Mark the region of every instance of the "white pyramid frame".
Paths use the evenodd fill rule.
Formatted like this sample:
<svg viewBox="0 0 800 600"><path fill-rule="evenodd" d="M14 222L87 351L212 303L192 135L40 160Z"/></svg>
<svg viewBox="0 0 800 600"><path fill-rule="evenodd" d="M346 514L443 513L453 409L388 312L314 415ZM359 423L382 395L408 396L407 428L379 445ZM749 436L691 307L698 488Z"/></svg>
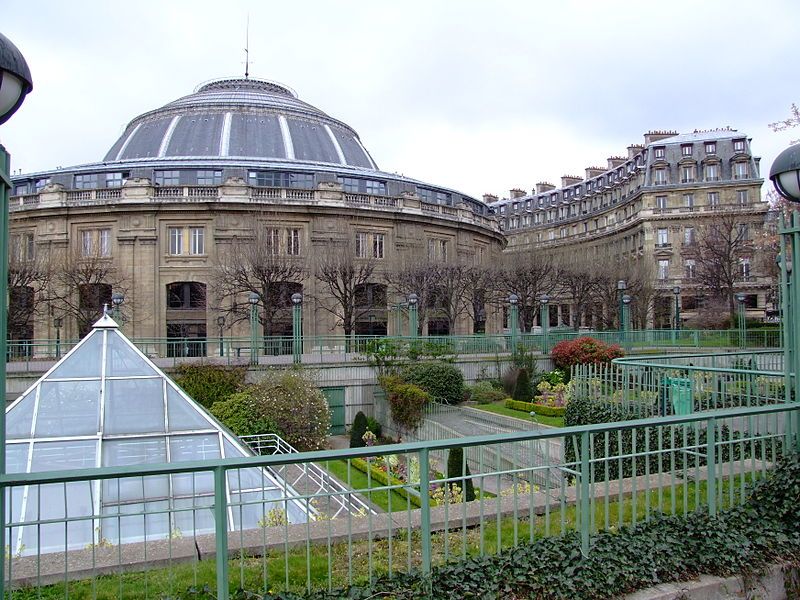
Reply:
<svg viewBox="0 0 800 600"><path fill-rule="evenodd" d="M7 436L6 455L8 472L31 472L250 456L254 453L205 411L120 332L118 325L106 314L94 326L92 331L6 409ZM84 548L92 544L118 544L213 533L213 474L205 472L144 477L134 476L116 480L21 486L6 493L6 515L12 525L11 553L35 554ZM306 522L314 512L283 479L266 469L249 468L230 471L227 477L228 529L251 529L264 526L269 510L280 509L290 523ZM57 520L79 518L66 524Z"/></svg>

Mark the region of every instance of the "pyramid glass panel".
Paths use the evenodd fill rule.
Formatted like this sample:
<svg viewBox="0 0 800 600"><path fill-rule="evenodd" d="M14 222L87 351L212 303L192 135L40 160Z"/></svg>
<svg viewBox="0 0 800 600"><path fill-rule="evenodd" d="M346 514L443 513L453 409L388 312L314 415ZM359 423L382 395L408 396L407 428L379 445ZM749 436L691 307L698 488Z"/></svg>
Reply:
<svg viewBox="0 0 800 600"><path fill-rule="evenodd" d="M129 466L175 462L215 460L223 457L241 457L253 454L198 405L122 335L115 322L105 315L85 338L6 410L8 438L6 448L8 472L35 472L84 469L99 466ZM183 474L143 476L133 473L128 477L100 481L18 486L6 494L7 518L21 524L11 530L11 553L31 554L82 549L105 540L117 545L214 531L214 478L209 470ZM305 522L310 518L291 486L267 469L249 468L230 471L225 494L234 501L245 500L244 506L232 506L227 515L227 528L260 528L269 509L284 509L290 522ZM67 525L42 521L73 518Z"/></svg>

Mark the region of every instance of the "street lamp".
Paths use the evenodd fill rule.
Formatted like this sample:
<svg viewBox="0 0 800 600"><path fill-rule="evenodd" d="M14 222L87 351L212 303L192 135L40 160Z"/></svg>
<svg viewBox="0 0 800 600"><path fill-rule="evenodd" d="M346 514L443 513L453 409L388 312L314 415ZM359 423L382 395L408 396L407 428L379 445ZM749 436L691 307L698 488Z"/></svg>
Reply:
<svg viewBox="0 0 800 600"><path fill-rule="evenodd" d="M540 310L542 333L542 351L545 355L549 350L548 336L550 321L550 307L549 303L550 299L547 294L541 294L540 301L541 306Z"/></svg>
<svg viewBox="0 0 800 600"><path fill-rule="evenodd" d="M259 294L255 292L251 292L248 298L248 302L250 303L250 314L249 318L250 322L250 364L258 364L258 324L257 305L260 298Z"/></svg>
<svg viewBox="0 0 800 600"><path fill-rule="evenodd" d="M517 345L517 341L519 329L518 318L518 309L519 297L513 293L508 296L509 308L509 326L511 351L516 353Z"/></svg>
<svg viewBox="0 0 800 600"><path fill-rule="evenodd" d="M220 357L224 357L224 344L223 333L226 321L225 315L219 315L216 320L218 328L219 334L219 353Z"/></svg>
<svg viewBox="0 0 800 600"><path fill-rule="evenodd" d="M301 293L294 293L291 297L293 308L293 363L298 364L301 362L302 350L302 304L303 298Z"/></svg>
<svg viewBox="0 0 800 600"><path fill-rule="evenodd" d="M416 293L410 293L407 299L409 314L409 337L416 337L418 332L418 297Z"/></svg>
<svg viewBox="0 0 800 600"><path fill-rule="evenodd" d="M792 264L796 261L800 261L800 220L796 211L792 211L788 220L781 216L779 231L781 235L781 254L783 258L781 265L781 319L783 327L785 397L787 401L798 396L797 389L797 379L791 375L800 373L800 354L796 345L800 335L800 323L794 314L800 304L800 285L798 285L797 274L792 272ZM789 202L800 203L800 145L792 145L777 156L771 167L769 177L778 193Z"/></svg>
<svg viewBox="0 0 800 600"><path fill-rule="evenodd" d="M19 108L27 95L32 89L32 77L24 57L18 49L0 32L0 124L6 123ZM7 341L7 321L5 316L8 293L8 235L9 193L11 189L10 172L10 156L4 146L0 143L0 200L2 204L0 208L0 298L3 304L0 312L3 316L0 320L0 356L2 363L0 370L0 388L5 394L6 384ZM0 410L0 450L0 476L6 473L5 449L6 445L5 420L5 410ZM5 559L0 564L0 594L4 594L5 570ZM5 502L0 502L0 524L6 524ZM5 495L5 488L0 487L0 495Z"/></svg>
<svg viewBox="0 0 800 600"><path fill-rule="evenodd" d="M742 293L738 293L735 295L738 305L739 338L739 344L740 348L744 348L746 345L746 331L745 308L746 295Z"/></svg>
<svg viewBox="0 0 800 600"><path fill-rule="evenodd" d="M673 286L672 292L674 295L675 302L674 303L674 325L672 331L672 341L673 345L677 345L677 333L681 328L680 305L680 298L681 290L680 286Z"/></svg>
<svg viewBox="0 0 800 600"><path fill-rule="evenodd" d="M54 317L53 324L56 331L56 338L55 355L57 360L60 359L61 354L60 343L60 330L62 326L63 322L62 317Z"/></svg>
<svg viewBox="0 0 800 600"><path fill-rule="evenodd" d="M627 345L628 340L627 331L629 327L629 318L630 304L632 300L632 297L624 293L621 298L622 313L621 314L621 326L623 347L627 350L628 344Z"/></svg>
<svg viewBox="0 0 800 600"><path fill-rule="evenodd" d="M124 296L121 292L116 292L112 294L111 300L113 307L113 316L115 320L120 320L120 307L124 301Z"/></svg>
<svg viewBox="0 0 800 600"><path fill-rule="evenodd" d="M622 329L623 309L622 297L625 293L626 288L627 290L627 285L625 280L618 280L617 285L617 292L619 300L619 314L618 312L620 326L619 324L620 331Z"/></svg>

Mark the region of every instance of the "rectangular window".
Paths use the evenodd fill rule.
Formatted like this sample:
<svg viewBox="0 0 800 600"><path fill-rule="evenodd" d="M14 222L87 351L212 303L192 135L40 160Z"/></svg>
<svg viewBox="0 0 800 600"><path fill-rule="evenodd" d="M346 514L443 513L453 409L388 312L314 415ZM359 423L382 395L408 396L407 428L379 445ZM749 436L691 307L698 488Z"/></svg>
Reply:
<svg viewBox="0 0 800 600"><path fill-rule="evenodd" d="M693 227L686 227L684 230L684 245L688 246L692 246L696 243L696 239L695 230Z"/></svg>
<svg viewBox="0 0 800 600"><path fill-rule="evenodd" d="M17 261L29 261L34 259L35 255L34 233L24 233L22 234L15 234L10 237L10 252L13 259Z"/></svg>
<svg viewBox="0 0 800 600"><path fill-rule="evenodd" d="M440 192L436 192L436 203L444 205L452 205L452 197L450 193ZM385 191L385 186L384 189Z"/></svg>
<svg viewBox="0 0 800 600"><path fill-rule="evenodd" d="M287 255L294 256L299 256L301 251L300 244L300 230L291 228L287 230Z"/></svg>
<svg viewBox="0 0 800 600"><path fill-rule="evenodd" d="M271 228L267 230L266 240L269 254L274 255L279 254L280 250L280 234L279 229Z"/></svg>
<svg viewBox="0 0 800 600"><path fill-rule="evenodd" d="M705 145L705 150L706 154L711 155L717 154L716 153L716 142L706 142Z"/></svg>
<svg viewBox="0 0 800 600"><path fill-rule="evenodd" d="M742 278L746 279L749 278L751 273L750 268L750 258L743 258L739 260Z"/></svg>
<svg viewBox="0 0 800 600"><path fill-rule="evenodd" d="M204 227L189 227L190 245L190 255L204 255Z"/></svg>
<svg viewBox="0 0 800 600"><path fill-rule="evenodd" d="M687 259L685 262L685 277L688 279L694 279L696 272L696 264L694 259Z"/></svg>
<svg viewBox="0 0 800 600"><path fill-rule="evenodd" d="M386 195L386 183L381 181L369 180L365 180L365 190L367 194L372 195Z"/></svg>
<svg viewBox="0 0 800 600"><path fill-rule="evenodd" d="M199 170L197 173L197 185L220 185L222 182L222 170Z"/></svg>
<svg viewBox="0 0 800 600"><path fill-rule="evenodd" d="M715 208L719 206L719 192L708 192L707 196L708 206L711 208Z"/></svg>
<svg viewBox="0 0 800 600"><path fill-rule="evenodd" d="M663 147L658 147L654 148L654 157L657 159L663 159L665 156L665 147L661 146Z"/></svg>
<svg viewBox="0 0 800 600"><path fill-rule="evenodd" d="M704 168L704 177L706 181L718 181L720 178L720 166L717 164L707 164Z"/></svg>
<svg viewBox="0 0 800 600"><path fill-rule="evenodd" d="M667 206L667 197L665 196L656 196L655 201L656 199L656 209L659 210L666 210Z"/></svg>
<svg viewBox="0 0 800 600"><path fill-rule="evenodd" d="M694 208L694 195L692 194L684 194L683 199L684 197L684 203L685 207L688 211L692 211Z"/></svg>
<svg viewBox="0 0 800 600"><path fill-rule="evenodd" d="M374 233L373 236L373 258L378 259L384 259L384 249L385 235L381 233Z"/></svg>
<svg viewBox="0 0 800 600"><path fill-rule="evenodd" d="M744 152L745 150L745 140L743 139L733 140L733 146L734 152Z"/></svg>
<svg viewBox="0 0 800 600"><path fill-rule="evenodd" d="M693 150L693 145L691 144L685 144L681 145L681 152L682 156L692 156Z"/></svg>
<svg viewBox="0 0 800 600"><path fill-rule="evenodd" d="M183 254L183 228L177 227L171 227L168 229L169 247L169 251L170 255L178 256Z"/></svg>
<svg viewBox="0 0 800 600"><path fill-rule="evenodd" d="M667 169L659 168L654 170L654 185L666 185L668 182L668 174Z"/></svg>
<svg viewBox="0 0 800 600"><path fill-rule="evenodd" d="M82 230L81 235L81 254L85 257L111 257L111 239L110 241L111 230L106 227L101 229Z"/></svg>
<svg viewBox="0 0 800 600"><path fill-rule="evenodd" d="M177 170L154 171L154 183L157 185L174 186L179 185L180 179L180 172Z"/></svg>
<svg viewBox="0 0 800 600"><path fill-rule="evenodd" d="M737 236L740 241L750 241L749 229L749 225L746 223L741 223L737 225Z"/></svg>
<svg viewBox="0 0 800 600"><path fill-rule="evenodd" d="M357 258L366 258L367 237L367 233L363 232L357 232L355 235L355 254Z"/></svg>
<svg viewBox="0 0 800 600"><path fill-rule="evenodd" d="M74 176L74 189L93 189L98 187L97 182L98 178L96 173L94 174L83 174Z"/></svg>
<svg viewBox="0 0 800 600"><path fill-rule="evenodd" d="M659 279L664 280L669 277L669 259L662 259L658 261L658 275Z"/></svg>
<svg viewBox="0 0 800 600"><path fill-rule="evenodd" d="M109 188L120 187L122 186L124 180L123 177L123 173L119 172L113 173L105 173L105 187Z"/></svg>
<svg viewBox="0 0 800 600"><path fill-rule="evenodd" d="M448 242L445 240L439 240L440 258L442 262L446 262L448 257Z"/></svg>
<svg viewBox="0 0 800 600"><path fill-rule="evenodd" d="M668 233L668 229L664 228L657 229L657 246L667 246L669 243Z"/></svg>
<svg viewBox="0 0 800 600"><path fill-rule="evenodd" d="M36 180L35 185L35 191L38 192L40 191L47 185L51 182L51 178L41 178Z"/></svg>
<svg viewBox="0 0 800 600"><path fill-rule="evenodd" d="M749 194L749 190L737 190L737 201L740 206L745 206L750 203Z"/></svg>
<svg viewBox="0 0 800 600"><path fill-rule="evenodd" d="M431 260L435 260L436 251L436 247L435 240L429 238L428 243L428 259Z"/></svg>
<svg viewBox="0 0 800 600"><path fill-rule="evenodd" d="M681 168L681 183L687 183L694 182L695 178L695 167L692 165L682 165Z"/></svg>
<svg viewBox="0 0 800 600"><path fill-rule="evenodd" d="M734 179L745 179L749 177L749 163L745 162L733 162L734 172Z"/></svg>

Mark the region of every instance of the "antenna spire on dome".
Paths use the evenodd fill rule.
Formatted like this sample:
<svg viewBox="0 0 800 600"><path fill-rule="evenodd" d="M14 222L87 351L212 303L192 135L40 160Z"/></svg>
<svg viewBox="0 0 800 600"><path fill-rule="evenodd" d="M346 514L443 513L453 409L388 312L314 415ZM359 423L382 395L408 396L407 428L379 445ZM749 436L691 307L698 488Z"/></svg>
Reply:
<svg viewBox="0 0 800 600"><path fill-rule="evenodd" d="M245 73L244 75L245 79L249 79L249 13L247 14L246 29L246 44L244 49L246 58L245 63Z"/></svg>

